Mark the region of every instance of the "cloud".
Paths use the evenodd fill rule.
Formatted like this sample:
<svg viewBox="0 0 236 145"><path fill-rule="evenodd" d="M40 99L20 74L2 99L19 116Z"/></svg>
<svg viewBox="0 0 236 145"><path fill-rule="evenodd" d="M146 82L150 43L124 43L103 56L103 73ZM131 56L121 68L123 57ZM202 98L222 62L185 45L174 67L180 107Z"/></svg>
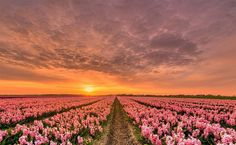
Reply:
<svg viewBox="0 0 236 145"><path fill-rule="evenodd" d="M28 81L45 82L53 82L66 81L66 79L64 78L53 76L43 74L32 71L21 67L17 67L1 64L0 65L1 69L0 70L0 80L18 81Z"/></svg>
<svg viewBox="0 0 236 145"><path fill-rule="evenodd" d="M114 74L134 74L143 69L149 69L156 67L162 63L174 63L182 61L182 57L177 56L183 53L197 58L196 48L196 44L170 33L162 34L150 40L148 37L154 33L159 31L162 27L158 28L156 25L161 24L165 22L161 13L163 11L168 11L162 6L169 6L168 2L158 2L150 0L150 3L133 1L126 2L122 0L103 3L97 1L93 3L82 2L73 1L52 3L52 1L43 2L37 1L28 3L24 5L22 3L8 4L11 2L2 2L4 6L8 6L11 11L3 8L4 14L0 16L4 20L1 26L5 27L9 36L13 36L14 39L0 40L1 44L0 48L2 61L17 64L23 66L30 66L34 68L60 68L84 70L92 70ZM175 49L179 48L178 54L174 54ZM154 48L161 52L151 52ZM162 50L163 46L167 50ZM85 9L91 9L87 12ZM41 16L43 13L44 17Z"/></svg>
<svg viewBox="0 0 236 145"><path fill-rule="evenodd" d="M234 35L236 32L235 23L236 25L236 4L234 0L211 0L207 1L201 0L178 1L158 0L98 0L92 2L76 0L60 1L48 0L50 1L38 0L33 1L25 0L20 1L14 0L0 1L0 62L23 67L26 69L61 69L83 71L96 71L113 75L131 77L144 73L158 71L163 65L171 67L184 67L202 61L202 56L210 51L208 46L226 37ZM26 74L31 72L22 72L22 76L27 76ZM33 73L31 78L37 77Z"/></svg>

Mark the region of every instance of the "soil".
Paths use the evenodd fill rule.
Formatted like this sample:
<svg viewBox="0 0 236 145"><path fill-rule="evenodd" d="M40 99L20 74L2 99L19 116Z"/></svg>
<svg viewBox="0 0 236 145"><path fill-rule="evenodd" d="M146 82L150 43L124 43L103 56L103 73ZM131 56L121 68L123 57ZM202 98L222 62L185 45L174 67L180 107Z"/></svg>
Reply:
<svg viewBox="0 0 236 145"><path fill-rule="evenodd" d="M105 127L105 132L103 136L99 141L94 144L96 145L139 145L139 144L135 139L135 138L132 127L131 126L129 123L128 118L122 107L122 106L117 98L116 98L113 105L112 116L111 120L108 123L108 125L106 129Z"/></svg>

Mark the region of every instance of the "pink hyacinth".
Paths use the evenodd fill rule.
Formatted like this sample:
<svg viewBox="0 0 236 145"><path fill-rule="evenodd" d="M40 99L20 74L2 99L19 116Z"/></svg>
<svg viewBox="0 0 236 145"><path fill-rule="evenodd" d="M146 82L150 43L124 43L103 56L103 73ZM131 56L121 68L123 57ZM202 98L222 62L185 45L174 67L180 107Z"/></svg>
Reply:
<svg viewBox="0 0 236 145"><path fill-rule="evenodd" d="M162 144L161 140L160 140L158 135L155 135L151 134L149 138L151 141L153 145L162 145Z"/></svg>
<svg viewBox="0 0 236 145"><path fill-rule="evenodd" d="M77 138L78 145L79 143L80 145L83 144L83 138L79 136Z"/></svg>
<svg viewBox="0 0 236 145"><path fill-rule="evenodd" d="M198 137L199 133L200 135L200 131L201 130L197 129L193 131L192 136L194 137Z"/></svg>
<svg viewBox="0 0 236 145"><path fill-rule="evenodd" d="M236 143L236 131L232 128L235 126L236 114L236 105L236 101L228 100L220 100L198 99L169 98L141 97L118 97L119 100L130 118L140 127L142 136L147 139L153 144L156 140L156 135L164 141L164 144L173 145L177 144L180 145L201 145L201 140L200 142L199 137L203 137L208 140L209 135L213 135L213 141L217 144L232 144L232 145ZM229 128L221 126L220 121L224 121L229 127Z"/></svg>
<svg viewBox="0 0 236 145"><path fill-rule="evenodd" d="M230 144L231 142L231 145L233 140L232 136L231 136L227 134L225 134L224 136L223 134L222 141L224 144Z"/></svg>
<svg viewBox="0 0 236 145"><path fill-rule="evenodd" d="M7 136L7 131L1 131L0 129L0 143L2 141L5 136Z"/></svg>
<svg viewBox="0 0 236 145"><path fill-rule="evenodd" d="M149 136L150 136L152 131L150 127L144 126L141 127L142 134L145 138L149 138Z"/></svg>

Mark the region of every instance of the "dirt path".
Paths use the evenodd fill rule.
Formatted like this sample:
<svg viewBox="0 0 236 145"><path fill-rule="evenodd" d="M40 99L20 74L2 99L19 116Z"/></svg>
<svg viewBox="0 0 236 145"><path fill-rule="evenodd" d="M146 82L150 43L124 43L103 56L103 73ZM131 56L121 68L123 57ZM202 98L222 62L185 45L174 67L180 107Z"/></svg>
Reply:
<svg viewBox="0 0 236 145"><path fill-rule="evenodd" d="M111 118L108 122L108 124L104 129L104 133L101 139L95 142L94 145L140 145L136 140L134 135L132 126L129 123L128 118L125 113L118 99L116 98L113 105L112 112L111 111L112 115Z"/></svg>
<svg viewBox="0 0 236 145"><path fill-rule="evenodd" d="M113 111L113 115L111 121L110 127L109 129L109 133L107 137L108 137L106 144L107 145L138 145L137 141L135 139L134 134L133 136L132 130L127 119L128 119L122 107L122 106L118 100L119 99L115 99Z"/></svg>

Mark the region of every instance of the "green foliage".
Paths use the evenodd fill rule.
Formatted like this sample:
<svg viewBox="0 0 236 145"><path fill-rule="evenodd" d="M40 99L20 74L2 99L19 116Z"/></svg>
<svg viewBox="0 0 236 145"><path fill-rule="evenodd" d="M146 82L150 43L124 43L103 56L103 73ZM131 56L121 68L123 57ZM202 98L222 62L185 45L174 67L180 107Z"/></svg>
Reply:
<svg viewBox="0 0 236 145"><path fill-rule="evenodd" d="M147 145L153 145L149 142L151 141L149 141L142 136L141 133L141 129L137 126L139 125L132 125L134 130L134 135L136 139L140 144ZM134 120L129 117L125 111L125 115L127 120L130 124L132 124Z"/></svg>
<svg viewBox="0 0 236 145"><path fill-rule="evenodd" d="M225 128L234 128L232 129L236 130L236 126L231 126L227 124L224 120L221 120L220 123L221 126Z"/></svg>
<svg viewBox="0 0 236 145"><path fill-rule="evenodd" d="M134 133L136 138L141 144L148 145L153 145L149 142L151 141L149 141L142 136L141 134L141 130L138 126L134 126Z"/></svg>
<svg viewBox="0 0 236 145"><path fill-rule="evenodd" d="M1 143L1 145L11 145L19 143L18 141L20 136L22 136L23 132L21 131L19 132L13 136L6 137Z"/></svg>
<svg viewBox="0 0 236 145"><path fill-rule="evenodd" d="M201 140L202 145L215 145L214 139L214 135L213 134L209 134L207 138L205 138L202 136L199 137L200 142Z"/></svg>

